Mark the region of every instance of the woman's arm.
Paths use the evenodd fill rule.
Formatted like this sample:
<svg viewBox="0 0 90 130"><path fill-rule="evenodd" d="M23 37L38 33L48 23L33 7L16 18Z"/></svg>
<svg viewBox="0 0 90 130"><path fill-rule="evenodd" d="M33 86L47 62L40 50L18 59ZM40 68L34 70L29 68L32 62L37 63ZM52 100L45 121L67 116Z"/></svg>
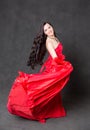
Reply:
<svg viewBox="0 0 90 130"><path fill-rule="evenodd" d="M54 48L52 43L51 42L47 42L49 43L46 43L46 47L48 51L53 59L52 65L53 64L54 66L57 62L57 64L61 64L61 60L60 59L57 55Z"/></svg>
<svg viewBox="0 0 90 130"><path fill-rule="evenodd" d="M48 51L53 59L56 57L59 57L57 55L51 42L46 42L46 47Z"/></svg>

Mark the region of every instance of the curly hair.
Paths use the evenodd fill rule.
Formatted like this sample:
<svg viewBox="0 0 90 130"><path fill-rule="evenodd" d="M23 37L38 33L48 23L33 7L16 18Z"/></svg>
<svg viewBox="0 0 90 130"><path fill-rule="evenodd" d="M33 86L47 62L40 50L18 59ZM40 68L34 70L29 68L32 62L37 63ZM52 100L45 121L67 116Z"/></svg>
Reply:
<svg viewBox="0 0 90 130"><path fill-rule="evenodd" d="M42 65L43 63L43 61L42 61L46 53L46 47L45 42L46 44L47 35L45 35L44 30L44 25L47 23L51 25L52 27L51 23L48 22L44 22L41 27L40 30L40 31L36 37L34 38L33 45L31 49L31 50L28 61L27 62L27 66L31 66L32 69L34 69L37 64Z"/></svg>

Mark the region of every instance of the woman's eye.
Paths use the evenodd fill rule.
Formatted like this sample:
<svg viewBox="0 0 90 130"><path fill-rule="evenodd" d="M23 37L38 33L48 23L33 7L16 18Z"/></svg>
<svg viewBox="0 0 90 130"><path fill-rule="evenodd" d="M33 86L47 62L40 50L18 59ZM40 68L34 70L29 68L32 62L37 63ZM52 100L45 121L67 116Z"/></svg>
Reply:
<svg viewBox="0 0 90 130"><path fill-rule="evenodd" d="M47 30L48 29L43 30L46 32Z"/></svg>

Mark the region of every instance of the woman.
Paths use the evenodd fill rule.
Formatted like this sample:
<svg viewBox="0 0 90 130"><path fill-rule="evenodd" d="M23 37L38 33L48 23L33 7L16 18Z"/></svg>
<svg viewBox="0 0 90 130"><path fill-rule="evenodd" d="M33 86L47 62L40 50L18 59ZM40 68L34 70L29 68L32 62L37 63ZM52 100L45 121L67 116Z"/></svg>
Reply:
<svg viewBox="0 0 90 130"><path fill-rule="evenodd" d="M23 72L19 72L19 75L15 80L13 84L12 88L8 97L8 101L7 106L9 112L16 115L21 116L28 119L37 120L41 122L45 122L45 119L49 118L53 118L66 116L66 113L62 104L60 93L60 92L69 80L70 75L71 71L72 73L73 67L70 62L69 62L65 60L65 56L62 54L62 50L63 48L62 44L58 39L56 36L55 32L52 25L50 23L46 22L42 25L40 32L34 40L32 50L30 54L29 59L27 65L32 67L30 68L34 69L34 68L37 64L41 64L42 66L39 73L33 74L27 74ZM47 49L49 53L49 55L47 59L44 63L44 65L42 61L46 52Z"/></svg>

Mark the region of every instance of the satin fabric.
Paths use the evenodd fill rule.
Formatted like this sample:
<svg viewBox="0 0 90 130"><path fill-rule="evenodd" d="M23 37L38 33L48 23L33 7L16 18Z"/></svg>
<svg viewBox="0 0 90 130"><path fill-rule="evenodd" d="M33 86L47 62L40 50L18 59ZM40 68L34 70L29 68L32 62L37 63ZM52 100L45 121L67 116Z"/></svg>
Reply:
<svg viewBox="0 0 90 130"><path fill-rule="evenodd" d="M19 75L16 78L13 84L8 97L7 108L10 113L16 115L29 119L33 120L37 120L43 123L45 122L47 118L54 118L66 116L66 113L64 108L62 104L61 95L60 97L60 92L64 87L68 81L70 77L70 73L72 72L73 68L72 64L68 61L65 60L65 56L62 53L63 48L62 43L59 43L56 49L55 50L60 60L60 64L55 63L55 62L51 56L50 54L47 59L43 65L42 66L39 73L33 74L28 74L24 72L19 71Z"/></svg>

